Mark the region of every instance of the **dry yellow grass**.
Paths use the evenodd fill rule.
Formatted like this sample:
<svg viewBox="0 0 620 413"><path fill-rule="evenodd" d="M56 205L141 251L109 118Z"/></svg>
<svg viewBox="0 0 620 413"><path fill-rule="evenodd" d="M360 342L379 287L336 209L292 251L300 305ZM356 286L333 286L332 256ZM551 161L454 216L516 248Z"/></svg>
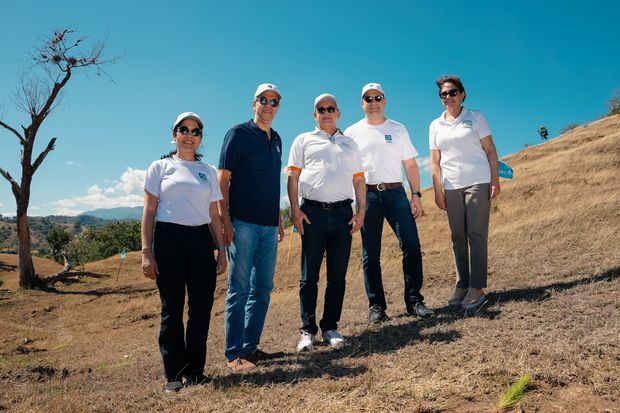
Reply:
<svg viewBox="0 0 620 413"><path fill-rule="evenodd" d="M454 274L446 216L432 204L432 192L424 190L423 203L426 214L418 223L424 256L426 300L440 312L437 319L422 321L404 316L400 255L395 239L386 225L382 259L390 322L374 328L366 326L367 306L361 270L359 235L354 239L341 330L349 338L346 348L335 352L323 347L312 353L298 356L293 353L298 336L299 238L294 238L290 264L286 263L289 239L281 245L273 295L262 344L263 349L290 351L290 355L240 377L230 375L225 367L223 334L224 276L218 282L209 342L206 373L214 377L212 384L166 396L162 391L162 367L156 341L159 321L159 299L153 283L140 275L139 253L129 253L115 285L118 256L86 266L87 275L74 283L57 286L57 292L16 291L15 255L0 255L0 276L4 282L0 306L0 410L27 411L186 411L249 412L392 411L423 412L448 411L490 411L501 393L525 373L532 376L531 389L518 406L525 411L563 412L619 411L620 395L620 180L620 116L602 119L537 147L528 148L506 159L515 169L515 181L502 181L502 195L493 205L490 238L489 304L474 317L442 308L452 289ZM58 265L35 260L39 274L58 271Z"/></svg>

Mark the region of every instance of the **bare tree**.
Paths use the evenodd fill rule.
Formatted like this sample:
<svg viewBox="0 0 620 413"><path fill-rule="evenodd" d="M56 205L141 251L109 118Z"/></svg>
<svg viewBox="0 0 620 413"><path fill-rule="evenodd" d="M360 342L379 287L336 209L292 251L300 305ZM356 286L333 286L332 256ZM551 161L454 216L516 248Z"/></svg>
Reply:
<svg viewBox="0 0 620 413"><path fill-rule="evenodd" d="M9 182L16 201L16 216L18 236L18 253L19 283L22 288L32 288L41 285L41 279L35 272L31 254L31 240L27 213L29 204L32 177L56 143L56 137L51 138L46 147L33 161L33 149L39 128L50 113L61 101L61 91L67 84L75 71L91 68L96 70L97 75L106 74L102 68L107 65L115 63L117 58L104 59L103 54L106 45L105 41L98 42L90 47L83 47L84 37L78 37L74 31L70 29L55 31L52 35L40 37L40 45L33 56L34 67L43 69L48 77L23 76L12 100L16 107L30 116L30 123L27 127L21 126L21 130L6 123L0 114L0 126L14 135L21 145L21 180L19 184L6 169L0 167L0 174Z"/></svg>

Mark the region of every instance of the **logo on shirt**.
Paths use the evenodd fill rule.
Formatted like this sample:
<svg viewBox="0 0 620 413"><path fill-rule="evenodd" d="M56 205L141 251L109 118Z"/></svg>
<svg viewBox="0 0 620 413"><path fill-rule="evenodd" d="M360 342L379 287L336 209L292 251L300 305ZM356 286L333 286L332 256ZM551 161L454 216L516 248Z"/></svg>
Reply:
<svg viewBox="0 0 620 413"><path fill-rule="evenodd" d="M385 135L385 142L388 143L392 143L392 135Z"/></svg>
<svg viewBox="0 0 620 413"><path fill-rule="evenodd" d="M470 120L463 120L461 124L463 128L472 128L472 121Z"/></svg>
<svg viewBox="0 0 620 413"><path fill-rule="evenodd" d="M201 172L200 173L199 171L198 176L201 180L206 182L207 181L208 181L207 175L205 173Z"/></svg>

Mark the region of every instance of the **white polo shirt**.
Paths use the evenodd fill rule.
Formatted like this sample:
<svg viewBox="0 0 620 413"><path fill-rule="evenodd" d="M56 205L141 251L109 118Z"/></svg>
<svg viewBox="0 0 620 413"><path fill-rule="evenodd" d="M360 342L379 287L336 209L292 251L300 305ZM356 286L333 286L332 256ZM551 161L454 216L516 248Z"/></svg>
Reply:
<svg viewBox="0 0 620 413"><path fill-rule="evenodd" d="M370 125L363 119L345 129L344 135L351 137L357 144L359 148L363 167L365 171L367 184L403 182L402 161L416 157L418 153L412 144L410 137L404 125L390 119L379 125Z"/></svg>
<svg viewBox="0 0 620 413"><path fill-rule="evenodd" d="M215 169L198 161L185 161L174 155L173 156L155 161L150 165L147 171L144 189L159 199L156 216L156 220L166 222L189 226L196 226L211 223L209 209L211 202L223 199L218 183Z"/></svg>
<svg viewBox="0 0 620 413"><path fill-rule="evenodd" d="M296 137L291 147L287 169L300 172L299 181L299 194L302 198L322 202L336 202L348 199L353 199L354 193L352 182L353 176L362 176L363 172L358 147L354 141L337 130L332 136L317 127L314 131L303 133Z"/></svg>
<svg viewBox="0 0 620 413"><path fill-rule="evenodd" d="M491 175L489 161L480 141L484 137L492 135L487 122L481 112L463 108L460 115L453 121L446 121L445 112L431 123L429 129L429 146L431 150L439 150L441 154L440 164L444 189L450 190L462 188L476 184L485 183L490 183Z"/></svg>

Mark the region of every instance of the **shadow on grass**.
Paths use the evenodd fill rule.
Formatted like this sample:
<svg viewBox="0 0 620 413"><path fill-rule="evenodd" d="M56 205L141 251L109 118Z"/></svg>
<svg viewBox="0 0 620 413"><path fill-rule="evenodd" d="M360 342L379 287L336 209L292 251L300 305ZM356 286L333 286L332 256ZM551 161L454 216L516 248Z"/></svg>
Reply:
<svg viewBox="0 0 620 413"><path fill-rule="evenodd" d="M557 291L559 292L583 285L607 281L610 282L615 278L620 276L620 265L602 273L570 281L562 282L558 282L537 287L531 287L509 290L498 292L492 292L487 294L488 304L498 304L509 301L524 301L528 302L549 300L552 291Z"/></svg>
<svg viewBox="0 0 620 413"><path fill-rule="evenodd" d="M270 384L294 383L300 381L318 378L338 379L344 377L354 377L366 373L368 369L365 365L361 365L350 367L336 363L332 363L333 359L327 352L323 352L321 357L317 357L314 363L309 363L305 362L299 365L299 360L290 360L288 367L279 367L267 372L259 372L240 375L232 375L213 377L213 384L216 389L224 389L237 386L242 383L251 383L259 386ZM293 367L294 364L297 368Z"/></svg>
<svg viewBox="0 0 620 413"><path fill-rule="evenodd" d="M15 271L18 269L17 265L8 264L2 261L0 261L0 271Z"/></svg>
<svg viewBox="0 0 620 413"><path fill-rule="evenodd" d="M260 372L237 376L232 375L215 378L213 383L216 388L232 387L244 382L260 385L271 383L289 383L327 376L331 378L354 376L365 373L369 368L364 364L353 367L349 367L338 361L349 359L357 359L377 354L389 353L422 342L433 344L451 343L461 339L461 333L455 329L425 333L424 330L439 326L448 326L458 320L468 317L475 317L495 320L501 313L501 308L492 305L508 301L541 301L551 298L549 291L563 291L586 284L611 281L620 274L620 267L616 267L599 274L565 282L559 282L537 287L532 287L489 293L487 302L478 310L471 312L445 307L436 310L437 316L430 319L420 319L403 315L393 317L392 321L376 326L369 326L358 334L347 337L347 344L342 349L334 350L319 346L315 351L303 354L288 354L283 358L262 363L261 366L274 367L272 371Z"/></svg>

